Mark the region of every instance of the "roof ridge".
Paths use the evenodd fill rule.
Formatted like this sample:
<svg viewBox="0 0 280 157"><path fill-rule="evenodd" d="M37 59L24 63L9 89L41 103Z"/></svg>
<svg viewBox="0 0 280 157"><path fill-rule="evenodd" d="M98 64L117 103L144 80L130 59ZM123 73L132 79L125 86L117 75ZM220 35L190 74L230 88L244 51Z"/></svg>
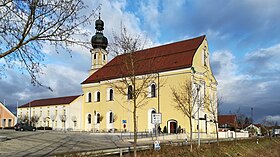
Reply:
<svg viewBox="0 0 280 157"><path fill-rule="evenodd" d="M184 68L192 66L194 56L200 46L207 37L204 35L198 37L185 40L167 44L154 47L133 52L134 53L127 53L119 55L114 58L83 81L81 84L84 84L98 82L104 80L116 78L120 77L121 68L124 67L123 61L127 57L132 54L136 58L135 63L137 67L142 66L139 68L137 68L136 75L141 74L145 74L144 72L148 73L155 72L163 72L164 69L170 70L174 70L180 68ZM152 69L144 66L146 64L154 58L155 60L154 65L156 69ZM128 75L126 71L124 75ZM173 63L172 60L176 60Z"/></svg>
<svg viewBox="0 0 280 157"><path fill-rule="evenodd" d="M46 100L51 99L62 98L75 97L80 96L81 95L71 95L73 96L69 96L55 97L51 98L51 97L49 98L37 99L30 102L41 100Z"/></svg>

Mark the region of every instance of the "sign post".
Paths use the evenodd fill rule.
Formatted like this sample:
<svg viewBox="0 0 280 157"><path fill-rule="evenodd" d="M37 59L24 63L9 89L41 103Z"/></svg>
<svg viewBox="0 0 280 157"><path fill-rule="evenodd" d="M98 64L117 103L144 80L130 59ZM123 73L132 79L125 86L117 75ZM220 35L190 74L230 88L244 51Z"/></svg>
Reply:
<svg viewBox="0 0 280 157"><path fill-rule="evenodd" d="M152 124L155 124L155 131L156 139L157 141L157 137L158 127L157 129L158 124L161 124L162 120L162 114L160 113L152 113Z"/></svg>

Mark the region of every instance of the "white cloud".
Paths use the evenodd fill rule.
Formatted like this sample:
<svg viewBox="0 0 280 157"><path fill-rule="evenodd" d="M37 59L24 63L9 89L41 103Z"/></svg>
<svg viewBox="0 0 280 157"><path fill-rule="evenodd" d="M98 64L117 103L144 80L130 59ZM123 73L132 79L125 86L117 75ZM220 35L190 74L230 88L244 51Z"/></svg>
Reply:
<svg viewBox="0 0 280 157"><path fill-rule="evenodd" d="M276 115L274 116L268 115L270 116L265 116L265 119L269 121L278 122L279 124L280 120L280 115Z"/></svg>

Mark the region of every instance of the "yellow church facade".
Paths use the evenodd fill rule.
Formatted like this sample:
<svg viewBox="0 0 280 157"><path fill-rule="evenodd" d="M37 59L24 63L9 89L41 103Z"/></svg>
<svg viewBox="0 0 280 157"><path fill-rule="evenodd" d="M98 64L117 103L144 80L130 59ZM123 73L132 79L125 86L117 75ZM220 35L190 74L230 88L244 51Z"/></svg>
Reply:
<svg viewBox="0 0 280 157"><path fill-rule="evenodd" d="M175 67L175 69L163 71L162 70L154 72L158 77L153 80L148 88L143 92L147 92L146 104L137 109L137 129L140 133L141 131L152 132L156 126L152 122L152 113L160 113L162 118L160 126L163 130L164 127L168 133L175 133L179 127L189 133L189 120L182 112L175 109L176 103L173 101L172 88L178 88L188 80L194 84L201 86L200 95L212 95L212 97L216 97L217 89L217 83L212 73L209 61L209 54L207 40L205 36L202 36L197 38L184 41L180 43L174 43L157 48L156 46L152 51L156 51L159 49L178 46L182 43L184 46L190 44L195 48L195 50L191 50L193 54L189 56L191 65L189 65L185 68ZM133 131L133 102L117 90L113 84L122 84L123 77L121 78L106 79L107 76L103 76L101 80L97 77L97 81L94 81L94 74L99 72L103 68L111 68L110 62L109 62L95 72L86 80L82 84L83 96L83 122L84 130L101 132L116 131ZM206 111L206 107L202 104L199 111L200 113L200 118L205 120L200 120L200 132L209 133L215 133L214 120L210 113ZM100 56L107 55L98 48L91 50L95 52ZM193 119L193 125L197 126L197 115ZM97 61L93 60L93 64L97 63L103 59L100 58L96 58ZM172 52L169 58L172 58L172 55L181 52ZM136 53L148 53L144 50ZM189 50L187 50L181 54L188 53ZM193 46L192 42L199 43ZM114 67L112 71L107 70L114 74ZM195 69L196 73L193 73L193 69ZM154 94L150 92L154 90ZM142 81L140 78L138 82ZM89 119L93 117L92 121ZM110 78L111 73L108 77Z"/></svg>
<svg viewBox="0 0 280 157"><path fill-rule="evenodd" d="M135 68L136 84L142 84L144 76L150 75L154 76L141 91L144 93L140 98L144 103L136 111L137 123L136 123L138 132L153 132L160 127L161 131L165 131L169 133L177 133L180 131L189 133L189 119L180 111L175 108L176 104L173 99L172 89L179 89L188 80L192 85L193 91L199 89L196 96L201 100L208 97L216 101L217 97L217 82L211 70L209 56L208 44L206 36L201 36L195 38L134 52L133 56L136 60ZM97 132L133 132L134 121L133 120L133 101L130 94L130 84L124 84L123 80L129 77L129 69L125 69L125 63L123 62L129 54L119 55L108 62L108 53L106 49L108 43L107 38L103 36L104 24L99 18L96 22L96 34L92 37L91 62L92 63L88 77L81 84L83 94L74 99L65 103L68 105L57 105L60 106L65 106L69 108L63 115L68 119L66 125L60 124L57 126L76 128L71 130L75 130ZM215 119L207 109L207 104L200 100L200 103L196 102L192 121L194 132L198 131L196 126L199 124L199 132L209 135L215 132L215 126L213 122ZM47 100L44 105L37 105L38 113L47 112L43 114L51 115L55 113L48 113L49 108L54 108L58 103L49 104ZM18 108L18 116L28 114L28 108L36 108L28 103ZM160 114L161 122L157 127L153 123L153 115L157 113ZM126 93L121 92L117 87L127 87ZM70 121L74 115L76 117L75 124Z"/></svg>

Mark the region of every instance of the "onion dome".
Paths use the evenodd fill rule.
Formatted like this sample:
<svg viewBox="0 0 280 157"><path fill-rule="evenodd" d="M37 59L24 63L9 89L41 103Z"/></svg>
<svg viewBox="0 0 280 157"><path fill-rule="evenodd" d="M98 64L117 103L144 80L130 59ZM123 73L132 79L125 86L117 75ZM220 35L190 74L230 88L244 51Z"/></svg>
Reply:
<svg viewBox="0 0 280 157"><path fill-rule="evenodd" d="M96 33L91 39L91 43L93 48L101 48L105 50L106 49L108 45L108 41L106 37L103 34L104 27L104 23L100 18L100 13L99 15L99 19L95 21L95 25Z"/></svg>

